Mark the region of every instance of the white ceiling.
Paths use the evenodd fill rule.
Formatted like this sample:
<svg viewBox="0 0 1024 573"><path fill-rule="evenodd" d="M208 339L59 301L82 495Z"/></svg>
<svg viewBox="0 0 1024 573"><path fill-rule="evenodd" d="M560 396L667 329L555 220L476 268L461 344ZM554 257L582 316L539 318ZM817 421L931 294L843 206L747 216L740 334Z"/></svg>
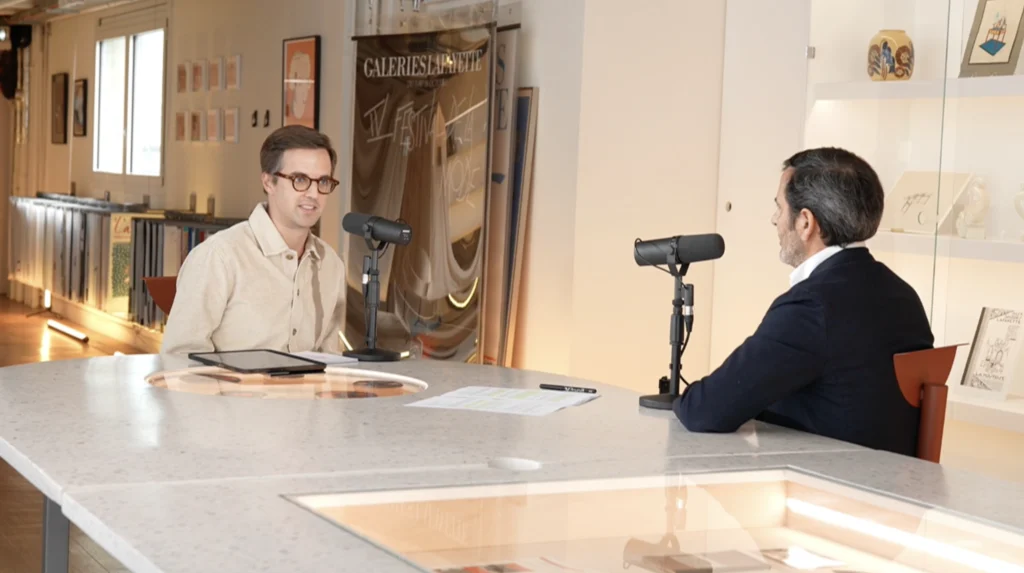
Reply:
<svg viewBox="0 0 1024 573"><path fill-rule="evenodd" d="M8 16L20 11L31 8L34 6L33 0L0 0L0 16Z"/></svg>

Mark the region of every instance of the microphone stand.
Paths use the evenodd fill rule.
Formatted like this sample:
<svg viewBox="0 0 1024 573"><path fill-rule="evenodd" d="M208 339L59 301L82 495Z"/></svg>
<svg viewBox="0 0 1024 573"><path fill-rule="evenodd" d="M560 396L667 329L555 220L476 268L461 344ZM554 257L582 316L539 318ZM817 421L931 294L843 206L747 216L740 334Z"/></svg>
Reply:
<svg viewBox="0 0 1024 573"><path fill-rule="evenodd" d="M358 350L343 352L344 356L355 358L361 361L374 362L400 361L401 356L398 352L377 348L377 316L380 300L379 272L378 268L379 258L386 250L389 243L381 242L376 245L373 244L371 228L368 224L364 226L364 239L372 255L364 256L363 273L364 297L367 313L366 346Z"/></svg>
<svg viewBox="0 0 1024 573"><path fill-rule="evenodd" d="M683 278L688 270L688 263L676 264L676 248L673 244L671 251L667 256L667 265L674 282L673 310L670 323L670 335L671 359L669 376L660 378L658 394L640 396L639 403L641 407L662 410L671 410L675 400L679 395L679 383L681 379L681 360L684 349L684 329L687 341L692 327L693 285L684 283Z"/></svg>

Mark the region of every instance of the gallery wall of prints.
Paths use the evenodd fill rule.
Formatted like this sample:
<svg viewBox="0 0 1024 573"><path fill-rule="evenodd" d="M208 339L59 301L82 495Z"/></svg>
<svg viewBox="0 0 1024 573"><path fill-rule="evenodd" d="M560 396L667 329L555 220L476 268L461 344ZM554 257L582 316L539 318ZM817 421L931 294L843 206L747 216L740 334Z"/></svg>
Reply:
<svg viewBox="0 0 1024 573"><path fill-rule="evenodd" d="M514 115L518 99L514 77L515 30L498 32L492 4L489 19L447 29L418 28L412 13L408 29L425 31L410 33L374 34L356 37L356 69L351 210L407 222L414 230L410 245L389 247L381 259L381 310L379 314L379 346L412 352L415 356L444 360L505 363L501 353L515 288L514 246L522 244L522 223L529 192L523 173L529 166L527 130L517 130ZM352 239L343 258L348 266L346 338L354 344L366 335L361 278L369 249L364 240ZM492 327L482 335L481 323Z"/></svg>

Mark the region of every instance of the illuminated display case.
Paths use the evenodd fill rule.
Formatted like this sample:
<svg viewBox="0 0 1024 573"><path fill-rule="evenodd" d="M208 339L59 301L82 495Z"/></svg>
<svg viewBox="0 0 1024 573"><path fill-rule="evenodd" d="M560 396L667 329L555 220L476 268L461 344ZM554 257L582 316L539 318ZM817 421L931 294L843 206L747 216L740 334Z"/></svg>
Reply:
<svg viewBox="0 0 1024 573"><path fill-rule="evenodd" d="M625 570L656 573L709 572L783 572L812 571L838 573L1024 571L1024 538L1004 530L793 471L765 471L465 487L293 497L292 501L333 523L427 570L446 573L541 572L613 573Z"/></svg>
<svg viewBox="0 0 1024 573"><path fill-rule="evenodd" d="M1024 432L1024 333L1018 332L1024 313L1024 182L1024 63L1020 59L1024 28L1024 2L1013 0L784 0L767 4L753 0L729 0L727 17L718 226L727 242L727 255L716 264L712 364L716 364L753 329L772 299L787 288L789 268L779 264L775 231L769 224L783 159L801 148L841 146L865 158L879 174L887 195L882 227L868 245L873 254L911 284L919 294L932 323L936 346L963 344L948 382L952 390L950 410L954 417ZM750 275L768 278L752 284Z"/></svg>

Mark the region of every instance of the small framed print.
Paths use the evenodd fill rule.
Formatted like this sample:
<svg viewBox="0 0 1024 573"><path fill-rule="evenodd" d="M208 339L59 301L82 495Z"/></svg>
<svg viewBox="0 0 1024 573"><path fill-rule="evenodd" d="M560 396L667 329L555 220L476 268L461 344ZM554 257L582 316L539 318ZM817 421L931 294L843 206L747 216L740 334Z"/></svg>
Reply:
<svg viewBox="0 0 1024 573"><path fill-rule="evenodd" d="M209 89L212 91L218 91L223 89L224 77L224 59L219 57L211 60L210 59L208 71Z"/></svg>
<svg viewBox="0 0 1024 573"><path fill-rule="evenodd" d="M282 126L303 125L313 129L319 129L319 85L321 41L319 35L290 39L283 41L283 71Z"/></svg>
<svg viewBox="0 0 1024 573"><path fill-rule="evenodd" d="M192 142L199 142L204 141L206 116L202 111L190 111L189 136L190 134L189 140Z"/></svg>
<svg viewBox="0 0 1024 573"><path fill-rule="evenodd" d="M206 141L217 142L221 141L223 137L222 130L222 110L218 109L206 111Z"/></svg>
<svg viewBox="0 0 1024 573"><path fill-rule="evenodd" d="M69 73L58 73L51 76L51 144L67 144L68 128L67 130L68 118L68 87Z"/></svg>
<svg viewBox="0 0 1024 573"><path fill-rule="evenodd" d="M175 114L175 141L182 142L187 141L188 137L188 131L187 127L188 123L187 117L188 113L180 111Z"/></svg>
<svg viewBox="0 0 1024 573"><path fill-rule="evenodd" d="M1013 75L1016 71L1024 37L1024 0L978 0L971 29L965 47L961 65L961 77Z"/></svg>
<svg viewBox="0 0 1024 573"><path fill-rule="evenodd" d="M207 89L207 63L204 59L203 61L192 62L191 67L192 92L202 91Z"/></svg>
<svg viewBox="0 0 1024 573"><path fill-rule="evenodd" d="M84 78L75 80L72 101L72 117L73 135L76 137L83 137L87 135L88 84L88 80Z"/></svg>
<svg viewBox="0 0 1024 573"><path fill-rule="evenodd" d="M187 93L189 90L189 82L191 63L189 62L183 62L177 66L176 77L176 89L177 93Z"/></svg>
<svg viewBox="0 0 1024 573"><path fill-rule="evenodd" d="M241 59L241 55L235 55L228 58L225 63L225 89L230 90L236 90L240 89L242 64Z"/></svg>
<svg viewBox="0 0 1024 573"><path fill-rule="evenodd" d="M960 383L961 387L977 396L1003 400L1011 393L1013 381L1019 378L1024 366L1021 360L1024 347L1024 333L1021 328L1024 321L1024 311L1013 309L983 307L981 311L965 369Z"/></svg>
<svg viewBox="0 0 1024 573"><path fill-rule="evenodd" d="M237 143L239 136L239 108L231 108L224 111L224 142Z"/></svg>

